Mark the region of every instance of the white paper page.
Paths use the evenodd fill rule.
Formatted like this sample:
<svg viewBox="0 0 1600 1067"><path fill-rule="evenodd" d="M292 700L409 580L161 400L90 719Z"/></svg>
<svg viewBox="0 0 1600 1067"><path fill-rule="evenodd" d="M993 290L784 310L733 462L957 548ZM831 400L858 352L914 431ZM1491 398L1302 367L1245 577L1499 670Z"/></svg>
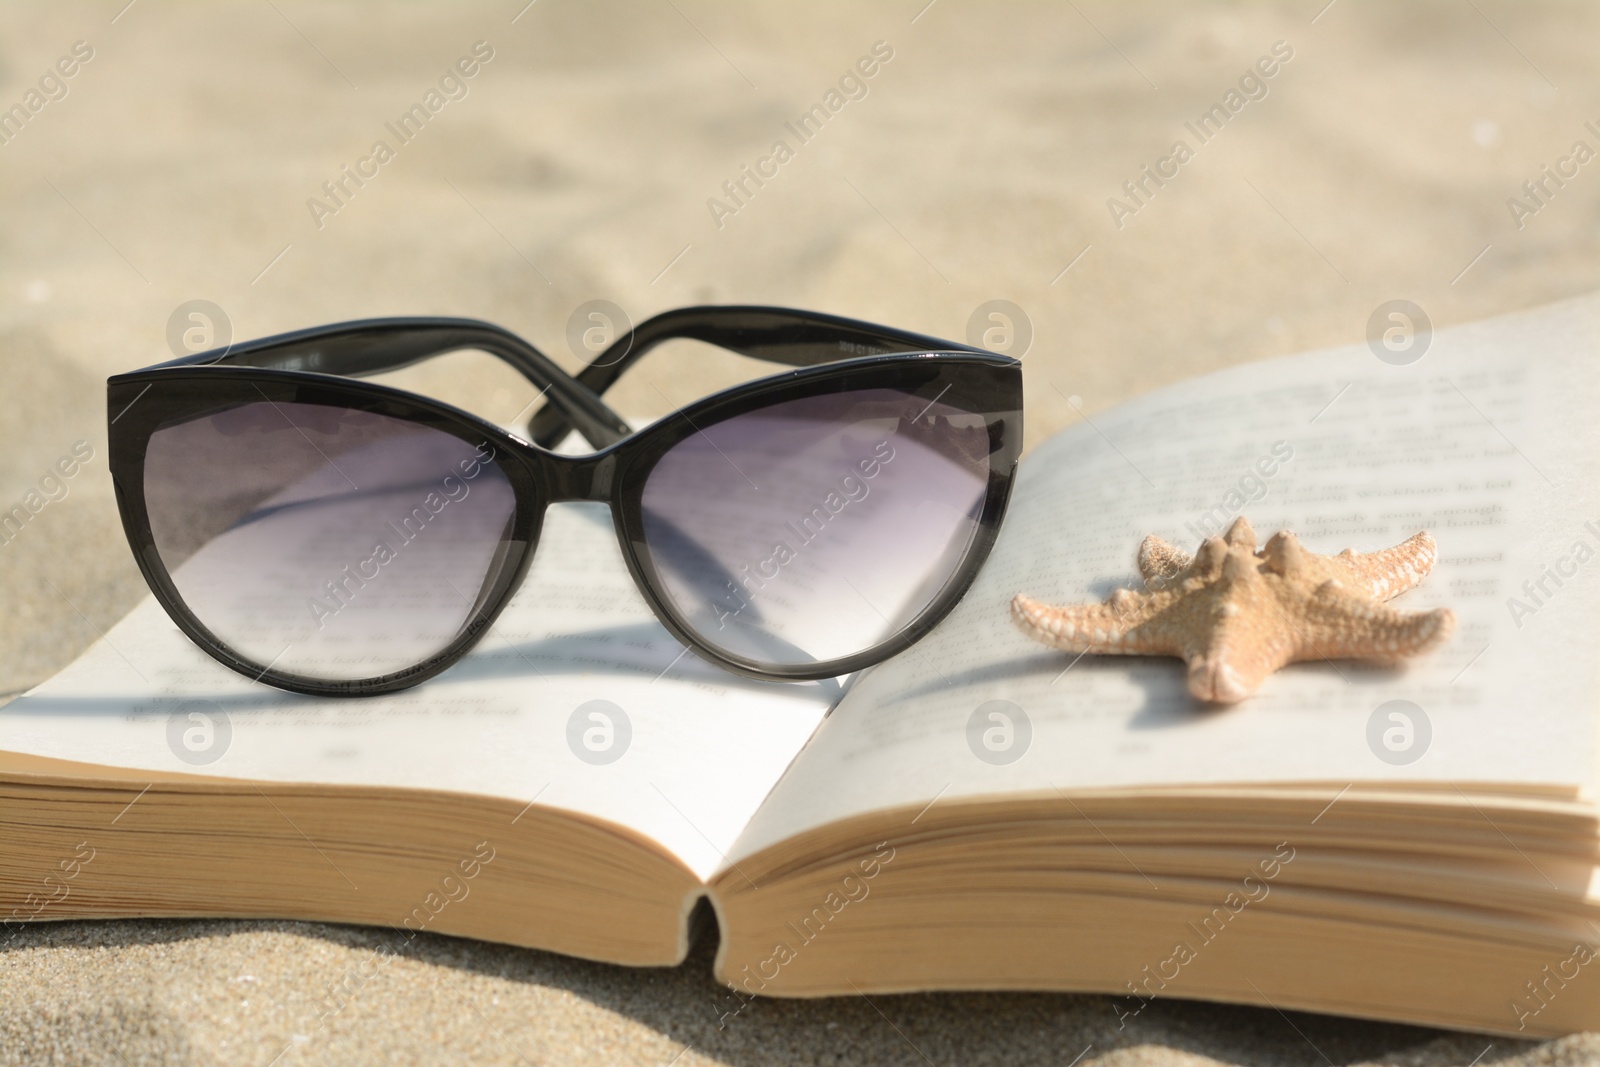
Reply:
<svg viewBox="0 0 1600 1067"><path fill-rule="evenodd" d="M982 575L956 612L920 645L863 676L813 739L735 849L735 859L797 832L863 811L995 792L1189 783L1394 780L1492 781L1587 788L1594 778L1600 597L1600 372L1600 301L1590 299L1437 333L1420 362L1387 366L1365 344L1241 367L1169 388L1073 426L1026 458L1001 538ZM1232 708L1204 708L1187 695L1181 660L1111 656L1073 657L1030 641L1008 619L1009 601L1019 591L1056 605L1104 600L1116 586L1137 587L1136 547L1151 532L1190 552L1242 509L1263 540L1279 527L1295 531L1310 552L1369 551L1395 545L1419 529L1432 530L1442 555L1430 578L1393 604L1409 611L1449 606L1459 622L1448 645L1398 671L1344 662L1294 665L1267 679L1257 694ZM1369 720L1391 699L1420 706L1432 733L1425 740L1415 714L1406 765L1387 762L1369 742ZM1008 750L990 751L981 737L1005 745L1004 724L984 713L971 743L968 728L981 704L1009 700L1026 714L1032 739L1014 725ZM1572 571L1535 600L1523 588L1549 567ZM1512 614L1513 596L1535 610Z"/></svg>
<svg viewBox="0 0 1600 1067"><path fill-rule="evenodd" d="M0 710L0 749L99 764L266 780L425 788L492 795L595 815L632 828L663 845L703 877L711 872L839 693L836 685L763 683L739 679L686 653L654 619L625 569L604 504L563 504L550 507L529 575L511 604L470 656L440 676L395 696L309 699L253 683L213 661L181 634L156 602L149 598L65 671ZM568 744L569 720L581 705L600 699L623 709L632 732L625 751L610 764L588 764ZM604 722L583 716L577 741L608 753L622 748L618 717L601 708L613 721L609 745ZM225 714L231 734L224 743L221 732L187 716L197 712L217 722ZM178 758L192 748L224 754L207 764ZM180 720L169 745L169 720Z"/></svg>

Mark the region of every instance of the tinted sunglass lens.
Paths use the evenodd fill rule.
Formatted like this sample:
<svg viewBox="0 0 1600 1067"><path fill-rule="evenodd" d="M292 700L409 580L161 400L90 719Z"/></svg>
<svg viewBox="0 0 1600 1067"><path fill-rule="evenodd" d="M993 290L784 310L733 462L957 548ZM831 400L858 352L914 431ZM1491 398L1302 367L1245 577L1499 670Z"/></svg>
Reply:
<svg viewBox="0 0 1600 1067"><path fill-rule="evenodd" d="M865 389L792 400L701 427L657 460L642 491L645 546L676 613L709 645L762 666L802 666L862 653L899 632L933 602L959 569L978 530L989 477L990 440L986 416L891 389Z"/></svg>
<svg viewBox="0 0 1600 1067"><path fill-rule="evenodd" d="M370 679L417 667L457 639L501 567L515 509L514 491L488 443L476 445L432 427L343 407L262 400L163 425L149 438L144 471L145 500L157 552L186 608L225 645L248 662L320 681Z"/></svg>

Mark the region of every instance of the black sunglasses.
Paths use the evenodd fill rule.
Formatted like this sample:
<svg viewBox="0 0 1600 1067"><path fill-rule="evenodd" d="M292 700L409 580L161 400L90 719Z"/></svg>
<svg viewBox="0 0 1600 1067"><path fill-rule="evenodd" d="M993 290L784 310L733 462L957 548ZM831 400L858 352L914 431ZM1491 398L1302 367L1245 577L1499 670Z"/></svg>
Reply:
<svg viewBox="0 0 1600 1067"><path fill-rule="evenodd" d="M469 651L517 590L533 556L547 504L568 501L607 502L627 567L661 623L687 648L735 673L760 679L813 680L854 672L910 646L947 614L971 583L993 544L1008 498L1022 439L1020 363L980 349L834 316L766 307L695 307L660 314L619 337L574 378L521 338L483 321L404 317L343 323L269 337L115 376L108 380L109 461L125 531L149 586L182 631L229 668L283 689L318 695L372 694L410 687L444 670ZM655 345L684 337L799 369L724 390L634 432L598 395ZM456 350L482 350L514 366L547 398L522 437L461 409L405 391L353 380ZM597 452L581 456L551 450L575 429Z"/></svg>

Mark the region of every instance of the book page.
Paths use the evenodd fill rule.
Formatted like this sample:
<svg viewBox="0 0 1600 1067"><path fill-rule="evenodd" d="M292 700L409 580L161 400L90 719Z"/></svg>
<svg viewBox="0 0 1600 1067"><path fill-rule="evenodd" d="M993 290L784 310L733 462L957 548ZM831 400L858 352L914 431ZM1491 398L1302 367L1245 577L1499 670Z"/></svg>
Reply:
<svg viewBox="0 0 1600 1067"><path fill-rule="evenodd" d="M735 850L734 859L806 829L870 810L1001 792L1210 783L1394 780L1517 783L1587 790L1596 775L1597 639L1600 635L1600 446L1599 300L1590 298L1539 311L1438 332L1419 361L1390 366L1364 344L1244 366L1171 387L1074 425L1025 459L1000 539L978 582L953 614L921 644L862 676L787 774ZM1180 659L1068 654L1032 642L1009 620L1009 602L1018 591L1058 606L1104 600L1117 586L1140 588L1134 552L1150 532L1190 552L1243 513L1263 540L1278 528L1292 530L1310 552L1371 551L1395 545L1420 529L1433 532L1441 556L1430 577L1392 604L1407 611L1449 606L1457 615L1456 633L1442 649L1398 669L1340 661L1291 665L1267 679L1256 694L1234 707L1203 706L1188 696Z"/></svg>
<svg viewBox="0 0 1600 1067"><path fill-rule="evenodd" d="M551 505L528 576L510 604L478 646L456 666L412 689L384 697L314 698L285 693L236 674L209 658L180 632L153 598L147 599L65 671L0 710L0 750L124 767L287 782L353 784L479 793L579 812L622 824L658 842L703 878L718 866L749 818L840 693L836 683L782 684L742 680L687 653L653 617L626 570L605 505L584 503Z"/></svg>

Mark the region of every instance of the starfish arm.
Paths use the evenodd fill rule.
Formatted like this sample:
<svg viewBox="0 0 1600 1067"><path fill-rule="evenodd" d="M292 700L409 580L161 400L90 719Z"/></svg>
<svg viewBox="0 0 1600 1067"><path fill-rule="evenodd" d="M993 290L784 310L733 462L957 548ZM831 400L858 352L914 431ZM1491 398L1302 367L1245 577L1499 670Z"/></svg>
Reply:
<svg viewBox="0 0 1600 1067"><path fill-rule="evenodd" d="M1012 618L1024 634L1039 642L1064 651L1128 654L1177 654L1173 642L1161 633L1150 633L1140 627L1158 608L1153 597L1140 597L1125 607L1119 607L1116 602L1058 607L1047 605L1019 593L1011 603Z"/></svg>
<svg viewBox="0 0 1600 1067"><path fill-rule="evenodd" d="M1184 654L1187 665L1187 684L1190 694L1199 700L1219 704L1237 704L1254 693L1268 676L1293 660L1297 646L1295 641L1276 627L1262 628L1234 613L1222 619Z"/></svg>
<svg viewBox="0 0 1600 1067"><path fill-rule="evenodd" d="M1221 575L1223 564L1229 553L1228 546L1222 538L1210 537L1202 542L1186 570L1177 578L1178 582L1188 588L1198 588L1213 582Z"/></svg>
<svg viewBox="0 0 1600 1067"><path fill-rule="evenodd" d="M1257 546L1256 535L1252 525L1245 516L1239 515L1224 534L1224 541L1231 548L1242 548L1248 553L1255 553Z"/></svg>
<svg viewBox="0 0 1600 1067"><path fill-rule="evenodd" d="M1388 600L1418 585L1429 573L1437 559L1437 545L1429 532L1421 531L1395 547L1370 553L1358 554L1350 550L1327 559L1332 569L1339 573L1342 582L1378 601Z"/></svg>
<svg viewBox="0 0 1600 1067"><path fill-rule="evenodd" d="M1390 663L1428 652L1442 645L1454 633L1455 615L1448 608L1422 612L1401 612L1342 589L1336 581L1320 586L1304 604L1302 621L1295 629L1295 660L1346 658Z"/></svg>
<svg viewBox="0 0 1600 1067"><path fill-rule="evenodd" d="M1188 567L1192 559L1188 553L1152 534L1146 537L1138 549L1137 562L1141 576L1148 582L1157 587L1180 574Z"/></svg>

